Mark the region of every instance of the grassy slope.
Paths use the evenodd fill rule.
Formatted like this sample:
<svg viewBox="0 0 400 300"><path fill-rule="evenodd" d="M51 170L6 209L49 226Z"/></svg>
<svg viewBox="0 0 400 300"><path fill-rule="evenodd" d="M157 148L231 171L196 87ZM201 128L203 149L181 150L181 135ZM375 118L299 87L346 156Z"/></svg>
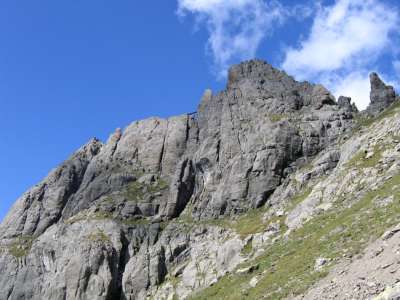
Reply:
<svg viewBox="0 0 400 300"><path fill-rule="evenodd" d="M400 173L387 181L378 190L366 192L364 196L351 207L345 202L338 201L332 209L315 217L301 228L268 247L263 255L252 261L237 267L241 268L252 265L258 265L258 269L251 274L230 274L224 277L214 285L193 295L191 299L279 299L304 293L311 285L328 273L330 267L343 256L350 257L356 255L371 242L383 234L386 229L400 222ZM347 163L348 168L362 168L373 167L379 162L383 148L375 149L375 155L368 161L363 160L365 154L357 154ZM369 126L387 117L393 116L400 106L396 103L391 108L372 120L362 120L361 126ZM315 260L320 257L329 258L329 264L321 271L314 270ZM381 199L394 195L394 201L386 207L376 205L374 199ZM258 225L253 221L249 225L249 231L242 229L243 233L251 233ZM251 289L248 282L256 275L259 283ZM298 196L295 202L300 203L306 197ZM250 220L257 220L257 218L248 218Z"/></svg>
<svg viewBox="0 0 400 300"><path fill-rule="evenodd" d="M245 298L254 299L262 298L269 299L281 299L290 295L296 295L302 293L319 278L325 276L329 267L322 272L314 271L315 260L319 257L329 258L333 262L343 256L352 256L360 252L367 244L381 235L388 228L400 222L400 174L389 180L379 189L368 193L358 202L349 208L340 206L340 204L329 212L320 215L311 220L298 230L291 233L287 239L282 239L268 248L264 255L249 263L240 267L257 264L259 265L258 270L252 274L239 275L233 274L224 277L215 285L193 296L192 299L241 299ZM377 197L387 197L395 194L395 202L385 207L375 207L373 199ZM260 280L256 287L249 289L247 283L256 275L260 276Z"/></svg>

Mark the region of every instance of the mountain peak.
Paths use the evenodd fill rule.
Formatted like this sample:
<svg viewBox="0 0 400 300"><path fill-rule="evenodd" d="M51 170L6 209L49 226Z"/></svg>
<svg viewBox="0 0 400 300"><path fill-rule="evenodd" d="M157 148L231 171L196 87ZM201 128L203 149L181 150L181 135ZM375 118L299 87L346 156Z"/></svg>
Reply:
<svg viewBox="0 0 400 300"><path fill-rule="evenodd" d="M254 81L262 85L266 80L271 81L278 81L282 80L282 77L289 77L286 73L275 68L271 65L265 61L258 59L253 59L234 65L229 68L228 75L228 88L237 86L243 80L249 80Z"/></svg>
<svg viewBox="0 0 400 300"><path fill-rule="evenodd" d="M197 112L163 119L156 117L134 122L123 130L117 128L104 145L97 139L91 140L18 200L0 227L0 268L5 275L0 275L0 299L173 299L186 299L196 292L219 284L219 279L227 274L238 284L230 284L235 299L243 298L243 278L251 281L246 287L250 293L259 293L253 299L260 299L266 292L260 289L250 290L267 274L277 280L294 277L300 269L306 271L305 278L316 277L309 269L316 262L318 271L331 261L320 257L319 249L351 249L354 240L336 238L340 231L352 228L357 220L366 220L355 233L364 232L363 240L367 241L369 232L365 230L370 215L363 210L350 211L358 216L350 219L347 209L363 197L368 188L379 188L375 183L380 183L392 175L383 168L394 171L399 147L387 127L355 132L358 113L350 98L342 97L336 102L334 96L322 85L295 81L292 77L261 60L251 60L231 67L226 90L216 94L205 90ZM378 112L394 101L394 89L384 84L377 74L371 74L371 111ZM385 188L384 198L368 196L368 203L372 205L371 213L389 201L395 184ZM279 242L282 255L263 256L275 242ZM281 274L282 270L290 269L286 255L297 260L293 274ZM278 294L289 282L280 282L264 289ZM302 225L309 226L304 236L294 236L295 244L289 241ZM338 259L344 254L335 250L327 253ZM255 263L251 266L234 270L245 261ZM323 216L321 225L306 221ZM297 247L303 247L304 259L296 254ZM252 278L246 275L260 268L264 269ZM270 259L279 266L270 273ZM218 287L216 299L226 298ZM395 129L400 127L400 123L392 122ZM325 243L330 238L334 248ZM313 247L307 239L312 236ZM264 260L260 265L254 258ZM386 147L381 147L383 136Z"/></svg>
<svg viewBox="0 0 400 300"><path fill-rule="evenodd" d="M374 72L370 74L371 91L370 94L370 103L367 109L367 113L371 115L377 115L396 101L396 95L393 86L387 85L380 78L377 73Z"/></svg>

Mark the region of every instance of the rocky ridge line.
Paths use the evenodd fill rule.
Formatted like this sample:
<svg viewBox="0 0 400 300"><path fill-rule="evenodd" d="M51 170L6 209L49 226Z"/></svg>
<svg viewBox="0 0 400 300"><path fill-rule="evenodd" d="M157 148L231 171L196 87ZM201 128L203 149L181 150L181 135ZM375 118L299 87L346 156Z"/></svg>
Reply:
<svg viewBox="0 0 400 300"><path fill-rule="evenodd" d="M27 192L18 200L0 227L0 265L6 276L0 276L0 299L144 299L153 295L162 300L176 294L183 299L196 290L209 286L247 259L242 252L249 242L239 234L222 226L213 226L216 220L236 219L254 209L277 207L288 201L293 175L313 161L319 161L318 168L306 176L307 181L332 171L342 159L343 152L329 150L340 138L349 136L356 124L357 108L344 96L337 101L323 86L297 82L291 77L262 61L254 60L231 67L226 90L216 94L206 90L196 114L184 115L166 119L153 118L133 123L123 131L117 130L104 145L95 138L75 153L72 157L51 173L44 181ZM373 115L394 103L392 90L372 75L371 104L367 112ZM288 227L301 226L303 210L289 219ZM173 278L179 278L179 282L171 285Z"/></svg>

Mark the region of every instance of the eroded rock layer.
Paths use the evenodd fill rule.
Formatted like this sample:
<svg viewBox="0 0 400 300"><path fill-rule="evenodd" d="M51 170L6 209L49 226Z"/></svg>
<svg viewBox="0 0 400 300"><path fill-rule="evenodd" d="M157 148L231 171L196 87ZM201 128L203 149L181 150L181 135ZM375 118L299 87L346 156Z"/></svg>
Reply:
<svg viewBox="0 0 400 300"><path fill-rule="evenodd" d="M206 90L196 113L163 119L155 118L134 122L122 131L118 129L105 144L94 139L80 149L39 184L24 194L16 203L0 227L0 299L144 299L151 297L166 299L177 295L181 298L189 297L194 291L212 285L247 259L243 254L248 244L245 227L235 231L220 225L225 220L238 220L244 214L268 207L278 207L290 197L292 178L297 171L317 161L319 166L311 173L307 173L307 180L328 173L336 167L342 156L342 152L331 147L341 139L349 137L356 124L357 109L349 98L341 97L338 102L323 86L300 82L262 61L252 60L230 68L227 89L216 94ZM395 102L395 93L373 74L370 112L374 114ZM294 212L287 224L291 229L300 226L310 207ZM261 245L280 229L272 224L266 230L263 236L253 237Z"/></svg>

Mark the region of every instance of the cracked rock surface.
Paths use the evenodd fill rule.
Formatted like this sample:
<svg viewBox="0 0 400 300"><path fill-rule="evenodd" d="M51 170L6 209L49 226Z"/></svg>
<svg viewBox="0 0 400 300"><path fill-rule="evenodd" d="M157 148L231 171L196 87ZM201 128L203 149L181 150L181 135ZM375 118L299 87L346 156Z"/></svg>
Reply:
<svg viewBox="0 0 400 300"><path fill-rule="evenodd" d="M350 98L342 97L337 101L325 87L298 81L260 60L251 60L230 68L226 90L216 93L206 90L195 113L163 119L156 117L134 122L123 130L117 129L105 144L93 138L39 183L19 198L0 226L0 299L174 299L185 299L206 288L216 284L243 264L263 254L266 246L274 243L280 234L298 229L316 214L332 207L332 198L324 197L327 185L331 193L348 188L345 181L334 181L334 175L350 179L353 175L361 176L354 170L344 175L339 170L360 148L360 142L365 136L354 136L358 111ZM371 78L371 104L367 112L374 116L397 101L394 91L373 74ZM315 182L312 190L303 201L288 211L285 206L290 198L310 182ZM252 223L245 217L271 208L265 215L266 226L263 231L251 232L252 227L261 225ZM262 274L251 274L250 288L256 288L262 281ZM377 140L370 140L366 152L376 153ZM396 201L387 197L378 201L383 206ZM370 170L368 176L378 182L386 178L377 176ZM274 215L287 220L282 223L270 218ZM388 153L386 165L393 165ZM316 182L324 177L326 181Z"/></svg>

